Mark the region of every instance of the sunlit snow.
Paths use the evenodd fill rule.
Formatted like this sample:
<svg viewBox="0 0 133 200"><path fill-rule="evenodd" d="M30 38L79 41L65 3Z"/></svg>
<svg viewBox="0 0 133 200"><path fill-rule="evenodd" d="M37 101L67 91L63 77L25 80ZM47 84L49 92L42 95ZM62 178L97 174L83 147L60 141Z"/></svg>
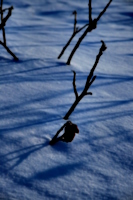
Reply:
<svg viewBox="0 0 133 200"><path fill-rule="evenodd" d="M98 23L97 28L87 35L76 52L69 67L65 64L70 53L78 39L82 33L78 33L59 61L57 58L60 52L72 34L73 28L73 10L77 10L77 25L80 27L88 22L88 0L81 1L63 0L25 0L21 1L13 0L3 0L3 8L13 5L14 9L12 15L6 24L5 30L6 32L7 46L14 52L19 59L18 63L10 56L2 46L0 46L0 199L5 200L43 200L48 199L67 200L133 200L133 194L133 88L133 0L113 0L109 7ZM106 43L107 49L103 54L94 73L97 77L90 89L93 94L82 99L70 117L70 120L78 125L80 133L77 135L72 143L66 143L60 142L52 146L48 145L50 140L65 122L63 118L75 99L72 82L73 78L72 70L76 70L76 84L79 94L83 89L88 75L95 61L95 59L101 45L101 39ZM100 1L96 0L92 2L92 14L93 18L97 17L104 7L108 2L108 0ZM1 32L0 39L2 39L2 31Z"/></svg>

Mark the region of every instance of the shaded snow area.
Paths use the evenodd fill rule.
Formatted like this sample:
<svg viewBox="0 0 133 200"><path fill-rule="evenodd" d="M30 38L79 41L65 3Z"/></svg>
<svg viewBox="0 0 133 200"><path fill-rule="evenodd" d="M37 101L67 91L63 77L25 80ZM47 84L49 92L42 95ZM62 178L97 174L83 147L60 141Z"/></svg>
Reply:
<svg viewBox="0 0 133 200"><path fill-rule="evenodd" d="M51 199L63 200L133 200L133 90L133 0L113 0L106 12L98 22L97 29L94 30L85 37L73 58L70 66L65 64L71 51L84 30L78 34L76 36L59 61L57 58L62 49L72 34L74 17L71 13L77 9L77 26L81 27L88 22L88 0L66 0L19 0L4 0L3 5L3 9L13 5L14 9L11 18L7 21L5 29L6 33L7 45L15 54L20 59L16 63L1 45L0 48L0 200L53 200ZM97 77L91 86L89 91L94 94L91 96L85 96L80 102L69 118L72 122L77 124L80 132L76 136L72 143L57 142L54 146L49 146L49 141L66 121L63 118L75 99L72 82L73 80L73 69L76 73L76 84L79 95L83 90L86 80L101 46L101 39L106 43L107 49L103 54L94 73ZM96 0L92 2L92 15L95 19L108 2L108 0L100 1ZM2 39L2 31L0 31L0 39Z"/></svg>

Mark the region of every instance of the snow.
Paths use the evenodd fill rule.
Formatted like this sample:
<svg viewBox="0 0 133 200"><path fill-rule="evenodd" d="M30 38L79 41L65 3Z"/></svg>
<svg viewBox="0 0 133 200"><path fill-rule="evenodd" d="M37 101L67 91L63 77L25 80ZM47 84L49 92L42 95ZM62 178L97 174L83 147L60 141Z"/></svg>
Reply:
<svg viewBox="0 0 133 200"><path fill-rule="evenodd" d="M0 153L0 199L9 200L30 200L55 199L62 200L66 199L93 200L133 200L133 124L132 120L133 114L133 70L132 66L133 62L133 1L116 0L112 2L110 6L98 23L97 29L88 34L76 52L69 67L65 64L70 53L81 33L76 36L60 60L57 59L60 52L72 33L73 29L73 17L71 14L73 10L77 10L78 26L82 26L88 22L88 1L71 1L57 0L54 4L52 0L33 0L13 1L4 0L3 7L5 8L13 5L14 9L11 17L8 21L5 28L6 32L7 44L12 51L19 57L19 61L15 62L2 46L0 46L0 144L1 148ZM102 56L95 71L96 79L89 90L94 94L82 99L70 117L70 120L78 125L80 133L77 135L72 143L66 143L60 142L53 146L48 145L50 140L61 126L66 122L63 118L75 99L72 83L73 77L72 69L76 71L76 82L78 93L82 91L88 75L98 53L101 45L101 39L106 43L107 49ZM101 2L97 0L92 2L92 12L94 19L109 1L106 0Z"/></svg>

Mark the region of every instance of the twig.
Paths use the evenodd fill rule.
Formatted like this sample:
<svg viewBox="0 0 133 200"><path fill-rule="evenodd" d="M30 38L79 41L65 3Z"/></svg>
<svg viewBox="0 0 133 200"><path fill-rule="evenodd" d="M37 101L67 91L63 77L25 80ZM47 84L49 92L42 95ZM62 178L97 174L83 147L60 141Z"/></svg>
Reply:
<svg viewBox="0 0 133 200"><path fill-rule="evenodd" d="M75 10L73 13L75 17L74 18L74 28L73 32L76 32L76 28L77 20L77 12Z"/></svg>
<svg viewBox="0 0 133 200"><path fill-rule="evenodd" d="M9 8L5 8L4 10L3 8L1 13L1 9L0 11L0 14L4 12L7 10L9 10Z"/></svg>
<svg viewBox="0 0 133 200"><path fill-rule="evenodd" d="M101 40L102 44L101 47L97 56L96 57L95 63L94 64L87 78L85 86L83 90L80 95L77 94L76 83L75 84L76 78L75 79L76 75L76 72L74 72L73 85L75 96L75 100L74 102L64 117L65 120L67 120L76 107L77 105L84 96L88 95L92 95L92 93L90 92L88 92L88 90L94 81L96 77L97 76L93 76L94 70L95 70L101 56L106 49L107 48L104 42L102 41Z"/></svg>
<svg viewBox="0 0 133 200"><path fill-rule="evenodd" d="M0 43L7 51L7 52L11 54L16 61L20 60L18 59L16 55L15 57L15 55L4 43L0 41Z"/></svg>
<svg viewBox="0 0 133 200"><path fill-rule="evenodd" d="M71 60L74 54L78 48L84 38L87 34L89 32L90 32L97 27L97 23L98 21L105 12L109 6L112 1L113 0L110 0L108 4L107 4L103 10L96 19L92 20L91 23L90 25L89 23L89 25L86 29L83 34L79 39L72 51L68 59L66 64L69 65L70 65ZM89 15L89 18L91 18L91 15ZM91 9L90 7L89 12Z"/></svg>
<svg viewBox="0 0 133 200"><path fill-rule="evenodd" d="M54 144L56 139L59 134L64 128L67 124L69 122L66 122L56 133L55 135L50 142L50 145L53 145Z"/></svg>
<svg viewBox="0 0 133 200"><path fill-rule="evenodd" d="M59 60L64 53L67 47L68 47L72 40L75 36L75 35L85 28L85 27L89 25L89 24L84 25L84 26L79 29L76 27L77 21L77 12L75 11L71 14L74 14L74 25L73 32L70 38L66 44L63 48L61 52L58 57Z"/></svg>
<svg viewBox="0 0 133 200"><path fill-rule="evenodd" d="M101 17L106 11L110 4L111 4L112 0L110 0L103 10L99 15L97 18L97 22Z"/></svg>
<svg viewBox="0 0 133 200"><path fill-rule="evenodd" d="M1 24L0 29L2 29L3 35L3 39L5 44L6 44L6 40L5 31L4 27L2 23L3 23L3 13L2 8L3 0L1 0Z"/></svg>
<svg viewBox="0 0 133 200"><path fill-rule="evenodd" d="M6 42L6 37L5 30L4 26L6 25L6 21L8 20L12 13L13 6L10 7L5 9L2 9L3 0L1 0L0 12L1 16L1 20L0 29L2 29L3 37L3 43L1 40L0 43L7 51L7 52L11 54L16 61L18 60L18 59L12 51L7 47ZM4 19L3 17L3 12L5 11L8 10L8 13Z"/></svg>
<svg viewBox="0 0 133 200"><path fill-rule="evenodd" d="M75 84L76 80L76 73L77 72L73 71L74 74L73 79L73 87L76 99L78 98L78 93L76 87L76 82Z"/></svg>
<svg viewBox="0 0 133 200"><path fill-rule="evenodd" d="M76 51L80 45L82 41L86 35L97 27L97 23L98 21L101 17L106 11L112 1L112 0L109 1L105 7L101 12L97 18L92 20L92 11L91 0L89 0L88 8L89 12L89 23L86 24L82 27L80 29L76 28L77 21L76 16L77 16L77 12L75 11L72 13L75 15L74 22L74 27L73 32L70 38L66 44L63 48L61 52L58 57L59 60L64 53L67 47L68 47L72 40L75 36L78 33L85 28L86 28L84 32L78 40L71 53L70 54L66 63L68 65L70 65L71 61L72 58Z"/></svg>
<svg viewBox="0 0 133 200"><path fill-rule="evenodd" d="M0 29L4 28L5 24L6 26L6 21L8 20L12 13L13 6L12 6L8 9L8 13L6 17L4 19L3 16L3 11L1 9L1 20ZM1 8L2 8L2 7L1 6Z"/></svg>
<svg viewBox="0 0 133 200"><path fill-rule="evenodd" d="M88 3L89 11L89 22L91 25L92 19L92 13L91 0L89 0L89 5Z"/></svg>

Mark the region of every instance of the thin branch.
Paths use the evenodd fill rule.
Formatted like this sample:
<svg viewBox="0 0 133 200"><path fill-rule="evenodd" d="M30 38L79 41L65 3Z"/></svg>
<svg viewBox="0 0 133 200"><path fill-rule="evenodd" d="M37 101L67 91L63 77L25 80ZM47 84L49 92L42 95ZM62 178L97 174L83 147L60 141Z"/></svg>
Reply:
<svg viewBox="0 0 133 200"><path fill-rule="evenodd" d="M69 118L69 117L76 107L82 98L87 95L92 95L92 93L90 92L88 92L88 90L94 81L96 77L97 76L93 76L94 70L95 70L101 56L106 49L107 48L104 42L102 41L101 40L102 44L101 47L97 56L96 57L95 63L94 64L87 78L85 86L83 90L80 95L78 95L74 102L64 117L65 120ZM73 80L74 84L73 84L76 88L76 85L75 80L76 82L75 75L77 73L74 73L74 77ZM75 95L76 97L76 94L74 90Z"/></svg>
<svg viewBox="0 0 133 200"><path fill-rule="evenodd" d="M6 26L6 21L8 20L12 13L13 6L12 6L8 9L8 13L4 19L3 17L3 13L1 9L1 20L0 29L4 28L5 24ZM2 8L2 7L1 6L1 8Z"/></svg>
<svg viewBox="0 0 133 200"><path fill-rule="evenodd" d="M0 43L7 51L7 52L11 54L16 61L20 60L18 59L16 55L15 57L15 55L4 43L0 41Z"/></svg>
<svg viewBox="0 0 133 200"><path fill-rule="evenodd" d="M71 60L76 51L80 45L82 41L87 34L87 33L92 31L93 30L97 27L97 23L98 21L101 17L106 11L112 1L113 0L110 0L103 10L99 15L97 18L92 20L92 11L91 0L89 0L88 9L89 7L89 24L84 25L84 26L79 29L76 28L76 24L77 22L76 17L77 13L76 11L75 15L74 30L72 35L67 43L63 48L61 52L58 57L59 60L64 53L67 47L68 47L72 40L75 36L78 33L86 27L87 27L83 34L82 35L77 42L69 56L67 61L66 64L69 65L70 65Z"/></svg>
<svg viewBox="0 0 133 200"><path fill-rule="evenodd" d="M0 14L6 11L7 10L9 10L9 8L4 8L6 9L2 9L2 12L0 9Z"/></svg>
<svg viewBox="0 0 133 200"><path fill-rule="evenodd" d="M74 18L74 28L73 32L76 32L76 28L77 20L77 11L75 11L73 12Z"/></svg>
<svg viewBox="0 0 133 200"><path fill-rule="evenodd" d="M94 70L95 70L100 58L103 53L103 50L104 52L107 48L103 40L101 40L102 46L101 44L101 49L100 47L99 53L96 57L95 63L94 64L92 68L88 77L87 78L86 84L85 87L86 92L90 86L94 81L96 77L96 76L93 77Z"/></svg>
<svg viewBox="0 0 133 200"><path fill-rule="evenodd" d="M95 80L96 79L96 75L95 77L94 75L89 84L89 88Z"/></svg>
<svg viewBox="0 0 133 200"><path fill-rule="evenodd" d="M72 34L72 35L65 46L63 48L61 52L58 57L59 60L64 53L67 47L68 47L75 35L75 33Z"/></svg>
<svg viewBox="0 0 133 200"><path fill-rule="evenodd" d="M3 41L5 42L0 41L0 43L7 51L7 52L11 54L15 60L19 60L18 59L12 51L7 47L6 42L6 38L4 26L6 25L6 21L8 20L12 13L13 6L9 7L10 8L4 9L2 11L2 8L3 0L1 0L1 6L0 7L1 11L0 12L1 16L1 20L0 29L2 29L3 37ZM3 17L3 12L5 11L8 10L8 13L4 19Z"/></svg>
<svg viewBox="0 0 133 200"><path fill-rule="evenodd" d="M106 11L110 4L111 4L112 0L110 0L103 10L99 15L97 18L97 22L101 17Z"/></svg>
<svg viewBox="0 0 133 200"><path fill-rule="evenodd" d="M0 26L1 26L3 18L2 5L2 0L1 1L0 11L1 17L1 22ZM0 27L0 29L1 29L1 28Z"/></svg>
<svg viewBox="0 0 133 200"><path fill-rule="evenodd" d="M50 142L50 145L53 145L54 144L56 139L59 134L64 128L67 124L69 122L66 122L56 133L55 135Z"/></svg>
<svg viewBox="0 0 133 200"><path fill-rule="evenodd" d="M3 0L1 0L1 22L2 26L1 24L0 27L1 30L2 28L3 37L4 43L6 46L6 41L5 30L3 24L2 25L3 22L3 12L2 8Z"/></svg>
<svg viewBox="0 0 133 200"><path fill-rule="evenodd" d="M88 92L84 95L92 95L92 92Z"/></svg>
<svg viewBox="0 0 133 200"><path fill-rule="evenodd" d="M6 44L6 38L4 26L5 26L6 22L11 15L12 13L13 6L12 5L9 9L8 7L8 13L6 17L4 19L3 16L2 4L1 5L1 20L0 29L2 29L3 35L3 39L5 46ZM2 1L0 2L2 3Z"/></svg>
<svg viewBox="0 0 133 200"><path fill-rule="evenodd" d="M76 80L76 73L77 72L73 71L74 75L73 80L73 87L75 95L76 100L78 97L78 93L76 87L76 82L75 84Z"/></svg>
<svg viewBox="0 0 133 200"><path fill-rule="evenodd" d="M2 28L3 34L3 38L5 46L6 44L6 39L5 28Z"/></svg>
<svg viewBox="0 0 133 200"><path fill-rule="evenodd" d="M82 27L80 29L76 30L76 33L78 33L82 30L87 26L89 26L89 22L88 24L86 24Z"/></svg>
<svg viewBox="0 0 133 200"><path fill-rule="evenodd" d="M103 40L101 40L102 45L99 51L99 53L96 57L96 59L92 69L92 71L93 73L96 67L103 52L103 50L104 52L107 48Z"/></svg>
<svg viewBox="0 0 133 200"><path fill-rule="evenodd" d="M89 5L88 3L89 9L89 22L91 25L92 19L92 13L91 0L89 0Z"/></svg>
<svg viewBox="0 0 133 200"><path fill-rule="evenodd" d="M79 46L84 37L87 35L88 31L88 27L89 28L88 26L85 31L81 37L79 39L71 53L68 59L66 64L69 65L70 65L71 60L75 52Z"/></svg>
<svg viewBox="0 0 133 200"><path fill-rule="evenodd" d="M77 18L76 17L77 17L77 13L75 10L73 13L75 17L74 16L74 27L73 32L70 38L66 44L63 48L61 52L58 57L59 60L64 53L67 47L68 47L72 40L75 36L75 35L85 28L85 27L89 25L89 24L84 25L84 26L79 29L76 27L77 22Z"/></svg>
<svg viewBox="0 0 133 200"><path fill-rule="evenodd" d="M2 23L4 23L5 25L6 22L12 14L13 6L11 6L8 11L8 13L6 17L4 19L3 17Z"/></svg>
<svg viewBox="0 0 133 200"><path fill-rule="evenodd" d="M1 9L2 11L3 0L1 0Z"/></svg>
<svg viewBox="0 0 133 200"><path fill-rule="evenodd" d="M67 123L67 121L57 132L54 137L57 137L62 130L63 130Z"/></svg>

